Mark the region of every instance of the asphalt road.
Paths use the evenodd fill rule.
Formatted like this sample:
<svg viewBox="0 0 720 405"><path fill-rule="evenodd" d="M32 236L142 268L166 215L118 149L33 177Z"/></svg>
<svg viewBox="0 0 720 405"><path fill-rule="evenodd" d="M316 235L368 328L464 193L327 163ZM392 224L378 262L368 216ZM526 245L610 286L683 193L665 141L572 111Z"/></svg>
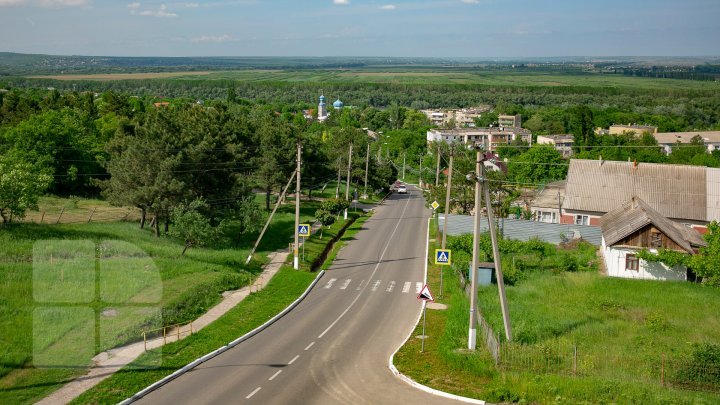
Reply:
<svg viewBox="0 0 720 405"><path fill-rule="evenodd" d="M420 313L422 306L416 295L423 282L428 210L424 208L421 192L415 188L406 195L394 194L381 206L351 242L341 250L333 265L302 303L288 314L262 332L148 395L141 402L151 404L174 404L183 403L202 404L245 403L268 404L446 404L453 401L417 390L391 374L387 360L411 331Z"/></svg>

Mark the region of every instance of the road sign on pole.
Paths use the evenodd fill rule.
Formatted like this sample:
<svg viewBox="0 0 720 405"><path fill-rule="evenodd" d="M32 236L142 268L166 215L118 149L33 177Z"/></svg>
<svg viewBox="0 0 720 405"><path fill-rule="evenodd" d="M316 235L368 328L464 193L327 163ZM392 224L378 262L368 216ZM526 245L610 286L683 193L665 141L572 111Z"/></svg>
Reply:
<svg viewBox="0 0 720 405"><path fill-rule="evenodd" d="M439 207L440 206L438 202L436 201L434 201L431 205L431 206L433 210L437 210Z"/></svg>
<svg viewBox="0 0 720 405"><path fill-rule="evenodd" d="M434 301L434 300L430 291L427 284L426 284L421 290L417 298L424 301Z"/></svg>
<svg viewBox="0 0 720 405"><path fill-rule="evenodd" d="M308 237L310 236L311 228L309 224L300 224L298 227L298 235L301 237Z"/></svg>
<svg viewBox="0 0 720 405"><path fill-rule="evenodd" d="M447 249L436 249L435 252L435 264L438 265L444 265L446 266L451 264L451 250Z"/></svg>

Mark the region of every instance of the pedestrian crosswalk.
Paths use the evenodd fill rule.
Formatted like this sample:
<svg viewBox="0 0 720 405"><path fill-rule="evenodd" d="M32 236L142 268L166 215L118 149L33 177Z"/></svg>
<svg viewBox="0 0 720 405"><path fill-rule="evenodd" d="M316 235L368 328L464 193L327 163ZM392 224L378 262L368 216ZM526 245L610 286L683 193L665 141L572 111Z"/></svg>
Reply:
<svg viewBox="0 0 720 405"><path fill-rule="evenodd" d="M343 279L331 278L324 283L324 289L332 289L337 287L340 290L354 289L356 291L361 291L367 284L367 286L371 292L382 292L391 293L397 290L398 291L403 294L409 294L413 285L415 285L415 292L416 294L420 292L423 286L422 282L401 281L393 280L386 280L378 279L369 281L364 279L359 280L355 280L348 278Z"/></svg>

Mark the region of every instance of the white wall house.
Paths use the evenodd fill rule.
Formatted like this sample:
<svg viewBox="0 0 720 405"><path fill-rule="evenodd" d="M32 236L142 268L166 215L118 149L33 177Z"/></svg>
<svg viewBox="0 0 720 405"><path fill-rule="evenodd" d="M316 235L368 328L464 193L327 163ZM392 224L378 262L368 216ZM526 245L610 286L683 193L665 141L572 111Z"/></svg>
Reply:
<svg viewBox="0 0 720 405"><path fill-rule="evenodd" d="M615 277L635 279L664 280L674 280L683 281L687 280L687 269L683 266L678 266L671 268L664 264L660 263L648 262L637 258L636 254L640 249L625 247L606 246L604 238L601 247L608 276ZM657 250L649 249L650 252L656 253Z"/></svg>

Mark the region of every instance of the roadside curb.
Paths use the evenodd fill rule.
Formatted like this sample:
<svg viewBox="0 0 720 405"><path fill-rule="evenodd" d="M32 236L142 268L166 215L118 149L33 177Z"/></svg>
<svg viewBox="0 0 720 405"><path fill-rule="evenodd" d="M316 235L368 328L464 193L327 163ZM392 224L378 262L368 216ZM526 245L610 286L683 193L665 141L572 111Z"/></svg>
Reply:
<svg viewBox="0 0 720 405"><path fill-rule="evenodd" d="M135 394L131 397L119 403L121 405L126 405L137 401L154 391L172 381L201 364L219 355L261 332L268 327L284 316L298 305L310 292L323 276L326 271L322 270L318 274L302 295L282 311L266 322L249 332L224 346L197 359L171 374L156 382Z"/></svg>
<svg viewBox="0 0 720 405"><path fill-rule="evenodd" d="M390 357L388 361L388 366L393 375L397 377L414 388L427 392L434 395L442 397L467 403L484 405L487 402L480 400L459 396L431 388L415 381L409 377L401 373L394 365L394 357L398 352L407 342L411 337L422 316L423 311L419 312L415 325L406 338ZM426 240L426 253L425 266L424 283L427 284L427 278L429 239L429 229L432 218L428 218L428 228ZM423 301L423 306L426 304Z"/></svg>

